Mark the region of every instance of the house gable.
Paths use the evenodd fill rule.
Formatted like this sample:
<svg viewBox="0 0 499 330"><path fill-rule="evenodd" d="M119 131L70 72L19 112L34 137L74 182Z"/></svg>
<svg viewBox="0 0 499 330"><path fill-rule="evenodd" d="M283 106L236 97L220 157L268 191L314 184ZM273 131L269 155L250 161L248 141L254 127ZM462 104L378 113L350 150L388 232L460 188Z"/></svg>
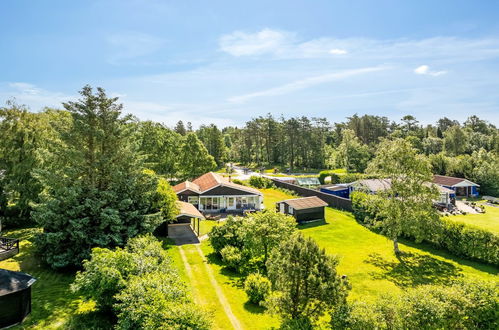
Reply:
<svg viewBox="0 0 499 330"><path fill-rule="evenodd" d="M208 196L229 195L253 195L257 196L258 194L255 193L248 190L238 189L236 187L232 187L224 186L223 184L206 191L205 191L200 195L203 196Z"/></svg>

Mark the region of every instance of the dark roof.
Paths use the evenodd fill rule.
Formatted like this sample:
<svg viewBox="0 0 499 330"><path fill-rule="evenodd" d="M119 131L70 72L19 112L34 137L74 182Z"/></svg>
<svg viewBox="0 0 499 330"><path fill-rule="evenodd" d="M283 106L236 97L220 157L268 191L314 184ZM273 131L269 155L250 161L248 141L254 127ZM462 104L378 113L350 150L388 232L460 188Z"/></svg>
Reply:
<svg viewBox="0 0 499 330"><path fill-rule="evenodd" d="M463 178L451 177L450 176L434 175L433 179L433 183L446 186L453 186L462 182L466 181L470 183L473 185L478 186L478 185L470 181Z"/></svg>
<svg viewBox="0 0 499 330"><path fill-rule="evenodd" d="M36 280L36 279L28 274L20 272L16 272L3 269L0 269L0 296L6 295L14 292L23 290L31 286Z"/></svg>
<svg viewBox="0 0 499 330"><path fill-rule="evenodd" d="M209 172L197 178L191 182L187 181L180 183L173 187L174 190L177 194L184 190L190 190L200 194L205 192L218 186L230 187L235 189L240 190L254 194L263 195L260 191L254 188L245 186L231 182L227 179L223 177L216 173Z"/></svg>
<svg viewBox="0 0 499 330"><path fill-rule="evenodd" d="M325 186L322 188L332 191L347 190L348 188L348 186L342 185L336 185L332 186Z"/></svg>
<svg viewBox="0 0 499 330"><path fill-rule="evenodd" d="M190 203L185 202L181 201L176 201L177 205L179 209L179 213L177 217L182 216L188 216L194 218L204 219L205 217L197 210L195 206Z"/></svg>
<svg viewBox="0 0 499 330"><path fill-rule="evenodd" d="M355 188L360 189L366 189L372 192L384 191L385 190L391 189L391 180L389 179L361 179L363 180L358 180L350 184Z"/></svg>
<svg viewBox="0 0 499 330"><path fill-rule="evenodd" d="M285 203L297 210L312 208L321 207L327 206L328 204L318 197L315 196L309 197L284 200L278 203Z"/></svg>

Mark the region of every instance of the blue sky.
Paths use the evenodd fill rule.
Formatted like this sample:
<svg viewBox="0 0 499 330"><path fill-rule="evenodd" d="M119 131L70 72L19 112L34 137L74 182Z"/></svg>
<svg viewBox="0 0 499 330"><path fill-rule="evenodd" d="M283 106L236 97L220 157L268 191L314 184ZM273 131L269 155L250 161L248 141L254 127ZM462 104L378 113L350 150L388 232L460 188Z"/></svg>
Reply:
<svg viewBox="0 0 499 330"><path fill-rule="evenodd" d="M0 103L12 98L36 111L46 106L60 107L62 101L76 98L78 90L85 84L104 87L109 94L120 97L127 111L143 119L152 119L173 126L177 120L191 121L196 126L213 122L219 125L240 125L250 118L270 112L276 115L326 117L333 122L338 122L355 113L383 115L396 120L407 114L415 115L422 123L430 123L444 116L462 121L473 113L499 126L499 1L381 1L292 1L160 1L156 0L45 1L3 0L0 4Z"/></svg>

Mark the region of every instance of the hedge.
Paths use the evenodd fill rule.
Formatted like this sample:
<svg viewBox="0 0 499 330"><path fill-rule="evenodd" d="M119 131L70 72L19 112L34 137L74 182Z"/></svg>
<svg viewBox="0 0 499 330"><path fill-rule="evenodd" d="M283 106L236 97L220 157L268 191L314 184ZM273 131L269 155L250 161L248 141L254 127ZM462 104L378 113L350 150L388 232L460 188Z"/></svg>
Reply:
<svg viewBox="0 0 499 330"><path fill-rule="evenodd" d="M441 227L436 230L432 230L432 237L427 237L424 241L429 243L438 248L442 248L447 250L455 255L477 260L495 265L499 265L499 236L492 232L465 224L446 219L439 218ZM383 220L378 213L379 197L359 192L357 192L352 195L352 205L354 215L358 221L367 226L377 228L382 227ZM412 239L414 238L408 232L404 232L403 235Z"/></svg>

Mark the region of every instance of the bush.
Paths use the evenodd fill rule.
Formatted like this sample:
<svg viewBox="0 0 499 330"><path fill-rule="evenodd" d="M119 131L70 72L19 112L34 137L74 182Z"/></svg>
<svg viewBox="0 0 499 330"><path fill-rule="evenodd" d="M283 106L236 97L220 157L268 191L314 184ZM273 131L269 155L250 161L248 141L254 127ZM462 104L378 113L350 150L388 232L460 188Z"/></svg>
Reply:
<svg viewBox="0 0 499 330"><path fill-rule="evenodd" d="M232 179L232 182L236 184L242 185L246 185L246 183L241 180L237 179Z"/></svg>
<svg viewBox="0 0 499 330"><path fill-rule="evenodd" d="M330 170L326 170L319 172L319 176L318 178L321 184L325 184L325 180L327 177L331 177L331 182L332 184L339 183L340 179L339 180L339 175Z"/></svg>
<svg viewBox="0 0 499 330"><path fill-rule="evenodd" d="M229 245L236 247L240 249L243 247L243 242L239 235L239 230L242 225L243 221L243 217L237 217L229 216L225 222L222 225L213 227L209 234L210 243L216 252L220 255L223 248Z"/></svg>
<svg viewBox="0 0 499 330"><path fill-rule="evenodd" d="M185 287L177 275L160 272L149 273L142 276L134 276L130 278L125 287L116 297L118 302L114 307L117 313L118 322L115 329L210 329L210 324L209 319L205 313L192 303L188 297Z"/></svg>
<svg viewBox="0 0 499 330"><path fill-rule="evenodd" d="M84 260L83 265L84 270L76 274L75 280L71 287L73 292L77 292L86 298L95 300L99 308L110 309L115 302L115 295L125 287L129 276L145 274L161 270L166 273L171 267L171 262L167 254L162 247L159 241L150 235L130 239L124 249L118 248L111 250L104 248L93 248L90 260Z"/></svg>
<svg viewBox="0 0 499 330"><path fill-rule="evenodd" d="M428 285L410 289L399 296L391 295L385 296L373 303L358 301L352 304L341 314L337 313L332 316L332 328L349 329L478 329L497 329L499 317L499 300L497 284L491 282L469 281L459 281L447 286Z"/></svg>
<svg viewBox="0 0 499 330"><path fill-rule="evenodd" d="M258 273L255 273L248 276L245 281L244 288L250 302L254 304L259 304L264 301L267 296L271 290L271 283L269 279L263 276Z"/></svg>
<svg viewBox="0 0 499 330"><path fill-rule="evenodd" d="M258 189L262 189L273 188L275 187L274 183L269 179L265 177L261 176L251 176L249 180L249 184L254 187Z"/></svg>
<svg viewBox="0 0 499 330"><path fill-rule="evenodd" d="M222 259L228 267L236 271L239 271L241 265L243 260L243 257L240 250L234 246L226 245L220 252Z"/></svg>
<svg viewBox="0 0 499 330"><path fill-rule="evenodd" d="M448 219L440 218L439 224L439 228L432 228L423 240L439 248L443 248L456 255L474 259L489 263L495 265L499 265L499 235L492 232ZM379 229L383 226L383 219L378 215L379 205L382 201L375 195L371 195L360 192L356 192L352 194L352 201L353 213L357 220L365 225ZM403 235L410 238L414 238L412 234L407 229L403 228Z"/></svg>

